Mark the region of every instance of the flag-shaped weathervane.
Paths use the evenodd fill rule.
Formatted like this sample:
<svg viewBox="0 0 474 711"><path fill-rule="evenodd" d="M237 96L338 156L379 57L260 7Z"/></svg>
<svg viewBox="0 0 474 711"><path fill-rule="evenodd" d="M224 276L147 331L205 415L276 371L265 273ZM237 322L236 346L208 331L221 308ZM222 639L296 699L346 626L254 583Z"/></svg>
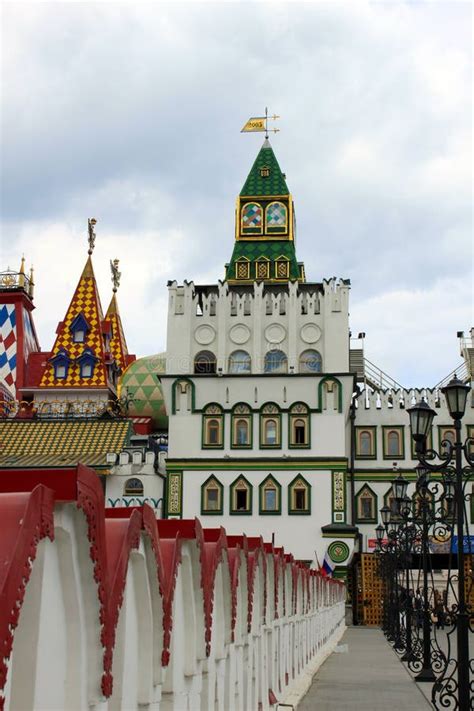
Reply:
<svg viewBox="0 0 474 711"><path fill-rule="evenodd" d="M268 110L269 109L265 108L265 116L261 117L251 117L246 123L240 132L265 132L265 137L268 138L269 130L275 133L280 131L276 128L268 129L268 120L275 120L281 118L275 114L272 116L268 116Z"/></svg>

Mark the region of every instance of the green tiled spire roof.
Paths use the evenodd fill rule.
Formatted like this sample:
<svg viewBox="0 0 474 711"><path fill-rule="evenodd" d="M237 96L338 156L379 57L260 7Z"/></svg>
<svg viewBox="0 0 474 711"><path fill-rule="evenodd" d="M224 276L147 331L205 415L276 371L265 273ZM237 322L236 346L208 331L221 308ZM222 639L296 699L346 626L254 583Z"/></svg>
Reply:
<svg viewBox="0 0 474 711"><path fill-rule="evenodd" d="M269 141L266 139L256 159L241 191L240 196L261 196L288 195L289 191L285 179ZM270 173L268 177L262 177L261 169L265 167L270 169Z"/></svg>
<svg viewBox="0 0 474 711"><path fill-rule="evenodd" d="M299 277L299 269L295 252L294 243L289 241L236 241L229 267L228 278L235 278L235 263L240 257L245 257L250 260L252 267L251 278L254 279L254 270L253 265L261 256L271 260L273 270L273 262L282 256L289 260L289 276L290 280L297 280Z"/></svg>

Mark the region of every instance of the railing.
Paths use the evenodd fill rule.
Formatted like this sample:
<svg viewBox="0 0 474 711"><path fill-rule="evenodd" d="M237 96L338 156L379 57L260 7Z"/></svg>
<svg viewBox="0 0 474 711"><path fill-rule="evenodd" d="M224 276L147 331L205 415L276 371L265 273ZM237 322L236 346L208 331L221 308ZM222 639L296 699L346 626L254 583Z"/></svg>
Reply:
<svg viewBox="0 0 474 711"><path fill-rule="evenodd" d="M450 380L455 376L464 382L468 382L470 379L470 373L468 365L466 361L463 361L459 366L452 371L446 376L440 382L436 384L435 388L439 389L447 385Z"/></svg>

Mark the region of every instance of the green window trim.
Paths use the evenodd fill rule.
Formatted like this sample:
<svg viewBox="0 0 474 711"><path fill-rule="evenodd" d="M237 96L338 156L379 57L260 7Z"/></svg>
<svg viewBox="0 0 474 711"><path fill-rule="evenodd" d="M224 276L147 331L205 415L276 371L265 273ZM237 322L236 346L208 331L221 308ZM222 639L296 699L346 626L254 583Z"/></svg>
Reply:
<svg viewBox="0 0 474 711"><path fill-rule="evenodd" d="M215 475L211 475L201 486L201 515L223 515L223 508L224 488L223 484L219 481ZM207 509L205 506L205 502L206 492L212 482L216 484L216 488L219 492L219 501L220 505L215 509Z"/></svg>
<svg viewBox="0 0 474 711"><path fill-rule="evenodd" d="M446 424L444 425L437 425L438 431L438 449L441 454L442 448L442 442L445 437L443 433L447 430L453 431L454 435L454 440L456 435L455 433L455 429L454 424Z"/></svg>
<svg viewBox="0 0 474 711"><path fill-rule="evenodd" d="M377 459L377 430L376 426L369 425L371 426L357 426L354 428L355 444L355 459L360 460L373 460ZM365 431L370 432L372 436L372 445L371 454L367 455L364 454L360 454L360 442L359 438L361 433Z"/></svg>
<svg viewBox="0 0 474 711"><path fill-rule="evenodd" d="M290 483L288 486L288 515L311 515L311 486L307 480L299 473ZM305 509L297 509L293 506L292 497L294 488L295 490L296 484L301 481L303 483L307 493L306 494L307 499L306 504L307 504Z"/></svg>
<svg viewBox="0 0 474 711"><path fill-rule="evenodd" d="M202 422L201 445L202 449L211 449L213 450L224 449L225 431L225 416L222 407L217 403L208 403L203 409ZM216 420L219 424L220 440L217 444L210 444L206 441L207 423L212 420ZM219 409L219 413L209 413L205 412L211 407L215 407Z"/></svg>
<svg viewBox="0 0 474 711"><path fill-rule="evenodd" d="M259 515L281 515L281 503L282 499L281 494L281 486L279 482L270 474L260 483L259 488ZM277 494L276 493L277 507L273 510L266 510L264 506L264 494L266 486L270 481L276 490Z"/></svg>
<svg viewBox="0 0 474 711"><path fill-rule="evenodd" d="M415 443L412 437L411 432L411 426L409 429L410 436L411 450L411 458L417 462L417 457L415 449ZM433 434L432 429L430 429L427 436L426 445L427 449L433 449ZM432 458L431 456L427 458Z"/></svg>
<svg viewBox="0 0 474 711"><path fill-rule="evenodd" d="M254 426L253 419L253 412L251 407L246 403L238 403L232 408L231 415L231 436L230 449L253 449L253 430ZM249 440L247 444L238 444L236 434L236 425L239 420L246 420L248 423ZM248 412L237 413L235 412L237 408L243 406L247 408Z"/></svg>
<svg viewBox="0 0 474 711"><path fill-rule="evenodd" d="M339 379L331 375L327 375L320 380L318 384L318 408L321 412L324 410L323 405L323 385L327 382L333 382L337 385L338 389L338 406L337 411L341 414L343 410L343 391L342 384Z"/></svg>
<svg viewBox="0 0 474 711"><path fill-rule="evenodd" d="M383 459L388 460L399 460L405 458L405 427L402 425L382 425L382 433L383 455ZM399 433L400 443L400 454L395 455L388 453L388 439L390 431Z"/></svg>
<svg viewBox="0 0 474 711"><path fill-rule="evenodd" d="M282 417L281 412L277 414L260 414L260 440L259 445L260 449L282 449ZM277 424L276 444L266 444L264 440L265 440L264 432L265 424L267 420L276 420Z"/></svg>
<svg viewBox="0 0 474 711"><path fill-rule="evenodd" d="M253 486L245 476L239 475L231 484L229 488L229 515L252 515L253 511ZM248 493L248 507L244 510L238 510L234 504L234 492L240 482L245 482Z"/></svg>
<svg viewBox="0 0 474 711"><path fill-rule="evenodd" d="M288 449L309 449L311 446L311 413L309 406L303 402L294 402L288 409ZM297 443L293 441L293 423L299 419L304 420L306 427L306 443ZM300 413L291 411L298 406L302 406L306 408L306 412Z"/></svg>
<svg viewBox="0 0 474 711"><path fill-rule="evenodd" d="M355 495L355 499L356 523L365 524L377 524L378 520L378 499L377 495L374 491L368 484L364 484ZM374 504L373 503L374 516L370 518L367 518L360 515L359 500L365 492L368 492L371 496L373 500Z"/></svg>

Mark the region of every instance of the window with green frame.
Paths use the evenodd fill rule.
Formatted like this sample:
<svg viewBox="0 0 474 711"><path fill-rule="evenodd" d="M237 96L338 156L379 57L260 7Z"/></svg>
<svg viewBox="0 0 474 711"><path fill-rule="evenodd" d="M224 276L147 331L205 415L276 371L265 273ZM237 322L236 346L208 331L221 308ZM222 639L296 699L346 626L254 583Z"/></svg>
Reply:
<svg viewBox="0 0 474 711"><path fill-rule="evenodd" d="M405 455L404 438L404 426L382 426L383 438L383 459L403 459Z"/></svg>
<svg viewBox="0 0 474 711"><path fill-rule="evenodd" d="M447 451L447 446L442 444L444 440L454 444L456 437L456 432L454 426L450 425L439 425L438 430L439 450L441 454Z"/></svg>
<svg viewBox="0 0 474 711"><path fill-rule="evenodd" d="M221 407L214 403L212 403L204 408L202 426L202 447L208 449L216 449L223 448L224 444L223 435L224 437L224 415Z"/></svg>
<svg viewBox="0 0 474 711"><path fill-rule="evenodd" d="M398 512L393 489L391 486L384 496L384 506L388 506L391 512L391 517L395 520L399 520L400 516Z"/></svg>
<svg viewBox="0 0 474 711"><path fill-rule="evenodd" d="M355 457L358 459L375 459L377 455L376 440L376 426L357 426L355 429Z"/></svg>
<svg viewBox="0 0 474 711"><path fill-rule="evenodd" d="M261 408L260 417L260 448L281 448L281 415L280 410L276 404L272 403L267 403Z"/></svg>
<svg viewBox="0 0 474 711"><path fill-rule="evenodd" d="M289 413L289 448L308 448L310 445L310 421L309 408L302 402L291 405Z"/></svg>
<svg viewBox="0 0 474 711"><path fill-rule="evenodd" d="M230 514L235 515L247 515L252 514L252 500L253 488L249 481L241 474L230 486Z"/></svg>
<svg viewBox="0 0 474 711"><path fill-rule="evenodd" d="M231 421L232 434L231 447L236 448L248 449L252 448L253 440L253 418L251 409L246 403L237 403L232 410Z"/></svg>
<svg viewBox="0 0 474 711"><path fill-rule="evenodd" d="M377 496L373 490L366 483L356 495L356 523L377 523L378 519L377 500Z"/></svg>
<svg viewBox="0 0 474 711"><path fill-rule="evenodd" d="M215 515L223 513L223 486L219 480L212 474L201 486L201 514L206 515Z"/></svg>
<svg viewBox="0 0 474 711"><path fill-rule="evenodd" d="M311 512L311 485L299 474L290 484L288 488L288 513L292 515L309 515Z"/></svg>
<svg viewBox="0 0 474 711"><path fill-rule="evenodd" d="M276 515L281 514L281 486L277 480L272 475L268 475L259 486L259 513L262 515Z"/></svg>

